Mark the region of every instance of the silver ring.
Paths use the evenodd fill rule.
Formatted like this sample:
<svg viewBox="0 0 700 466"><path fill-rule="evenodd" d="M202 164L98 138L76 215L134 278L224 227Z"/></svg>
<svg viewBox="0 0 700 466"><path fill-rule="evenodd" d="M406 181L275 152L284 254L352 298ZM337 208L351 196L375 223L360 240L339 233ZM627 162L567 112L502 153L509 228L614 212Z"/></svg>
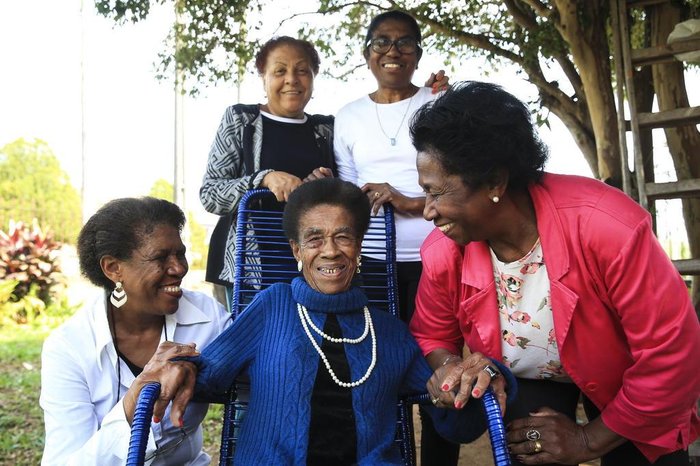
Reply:
<svg viewBox="0 0 700 466"><path fill-rule="evenodd" d="M431 399L432 404L436 407L439 402L439 397L435 397Z"/></svg>
<svg viewBox="0 0 700 466"><path fill-rule="evenodd" d="M495 368L489 365L486 365L482 370L488 374L491 378L492 380L496 378L501 375L499 371Z"/></svg>
<svg viewBox="0 0 700 466"><path fill-rule="evenodd" d="M375 192L374 195L375 199L376 198L380 197L381 194L379 192Z"/></svg>
<svg viewBox="0 0 700 466"><path fill-rule="evenodd" d="M526 438L531 441L536 441L541 439L541 435L539 431L535 429L529 429L526 434Z"/></svg>

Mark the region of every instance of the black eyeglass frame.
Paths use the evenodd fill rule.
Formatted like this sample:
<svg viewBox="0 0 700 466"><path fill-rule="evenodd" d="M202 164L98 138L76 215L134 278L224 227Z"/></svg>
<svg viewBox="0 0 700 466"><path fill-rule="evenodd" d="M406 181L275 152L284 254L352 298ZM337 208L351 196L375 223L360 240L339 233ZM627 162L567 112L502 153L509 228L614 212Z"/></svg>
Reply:
<svg viewBox="0 0 700 466"><path fill-rule="evenodd" d="M385 54L389 52L393 46L400 54L405 55L416 53L422 48L419 41L412 37L403 37L396 40L393 40L386 37L376 37L367 41L365 45L369 49L379 54ZM375 48L375 41L381 41L388 41L388 46L386 50L380 51ZM407 52L402 50L402 41L404 44L408 42L413 45L413 49Z"/></svg>

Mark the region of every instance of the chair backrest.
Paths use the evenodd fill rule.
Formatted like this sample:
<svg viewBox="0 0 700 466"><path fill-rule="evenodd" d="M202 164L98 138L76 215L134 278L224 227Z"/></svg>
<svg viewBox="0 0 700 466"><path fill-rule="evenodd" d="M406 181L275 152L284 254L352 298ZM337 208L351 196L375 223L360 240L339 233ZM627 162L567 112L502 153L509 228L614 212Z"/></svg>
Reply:
<svg viewBox="0 0 700 466"><path fill-rule="evenodd" d="M247 192L240 201L236 225L236 245L233 287L229 290L228 297L229 310L235 317L242 312L258 291L278 282L291 282L299 273L287 239L282 229L282 210L268 210L259 206L274 197L268 189L255 189ZM362 246L363 263L360 274L361 286L368 296L370 305L398 316L396 273L395 233L392 207L387 203L382 214L371 217L369 228Z"/></svg>
<svg viewBox="0 0 700 466"><path fill-rule="evenodd" d="M233 285L227 298L230 311L235 317L243 312L257 292L277 282L290 282L300 274L287 239L282 228L282 211L265 209L262 205L269 205L273 195L268 189L256 189L247 192L240 201L236 225L236 247ZM396 277L395 233L393 210L391 205L387 204L380 215L372 216L361 250L363 259L359 275L359 285L367 295L371 306L389 312L398 318L398 297ZM242 416L248 402L236 398L227 403L224 414L224 424L222 429L221 464L231 464ZM412 414L409 404L401 399L398 403L397 439L406 465L411 466L415 464L415 444ZM237 385L238 392L248 389L243 382Z"/></svg>

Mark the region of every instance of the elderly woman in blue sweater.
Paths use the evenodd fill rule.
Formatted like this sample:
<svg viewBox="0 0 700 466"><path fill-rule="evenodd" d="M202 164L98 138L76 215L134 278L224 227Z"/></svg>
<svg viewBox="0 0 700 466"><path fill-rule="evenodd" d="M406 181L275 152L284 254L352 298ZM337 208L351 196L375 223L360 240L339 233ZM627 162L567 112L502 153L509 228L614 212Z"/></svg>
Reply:
<svg viewBox="0 0 700 466"><path fill-rule="evenodd" d="M484 432L486 424L479 403L467 402L470 396L482 394L490 383L504 403L506 382L495 370L493 380L484 368L495 363L477 353L464 359L462 376L449 387L440 387L405 324L388 313L368 308L367 298L361 289L352 284L357 271L361 243L368 226L370 208L368 198L354 184L331 178L325 178L304 184L292 192L284 212L283 226L302 274L290 284L276 284L261 292L229 328L204 350L198 359L197 392L218 393L228 390L239 373L248 373L251 385L249 409L243 424L234 459L236 465L269 464L321 465L333 464L388 465L403 464L394 438L397 418L396 402L399 395L424 392L428 381L428 389L435 405L429 410L442 434L455 441L469 442ZM508 380L513 380L506 368L500 367ZM456 410L438 409L437 406L461 408Z"/></svg>

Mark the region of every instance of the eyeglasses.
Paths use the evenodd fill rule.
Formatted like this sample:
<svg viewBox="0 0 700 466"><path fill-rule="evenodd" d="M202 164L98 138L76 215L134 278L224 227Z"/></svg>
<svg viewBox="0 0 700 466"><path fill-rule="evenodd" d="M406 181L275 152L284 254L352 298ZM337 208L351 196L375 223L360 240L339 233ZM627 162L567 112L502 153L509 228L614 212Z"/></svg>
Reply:
<svg viewBox="0 0 700 466"><path fill-rule="evenodd" d="M158 445L155 451L147 456L144 460L145 463L157 457L173 452L187 437L188 433L184 428L180 428L181 436L177 439L163 445L162 446Z"/></svg>
<svg viewBox="0 0 700 466"><path fill-rule="evenodd" d="M415 53L420 47L418 43L414 38L408 37L401 38L395 41L385 37L379 37L369 40L366 44L366 46L370 47L375 53L382 54L388 53L392 46L395 46L398 51L402 54L408 54Z"/></svg>

